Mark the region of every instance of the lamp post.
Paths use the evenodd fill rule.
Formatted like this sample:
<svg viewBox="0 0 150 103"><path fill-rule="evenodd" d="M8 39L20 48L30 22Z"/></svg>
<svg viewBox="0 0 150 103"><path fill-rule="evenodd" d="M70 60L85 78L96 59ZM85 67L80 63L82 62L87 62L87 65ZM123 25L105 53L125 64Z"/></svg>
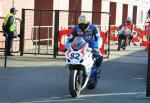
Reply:
<svg viewBox="0 0 150 103"><path fill-rule="evenodd" d="M149 21L148 34L148 59L147 72L147 78L146 91L146 96L149 97L150 97L150 23Z"/></svg>

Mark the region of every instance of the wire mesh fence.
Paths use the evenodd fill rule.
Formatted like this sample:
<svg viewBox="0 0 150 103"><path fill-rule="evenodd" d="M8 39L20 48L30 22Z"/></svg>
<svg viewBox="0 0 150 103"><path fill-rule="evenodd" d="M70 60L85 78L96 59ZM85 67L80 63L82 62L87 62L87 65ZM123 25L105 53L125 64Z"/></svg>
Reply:
<svg viewBox="0 0 150 103"><path fill-rule="evenodd" d="M24 16L24 48L23 53L26 54L35 54L56 55L63 55L63 51L59 51L60 45L59 46L60 42L63 44L64 47L66 41L69 36L69 35L61 37L61 41L60 39L59 41L60 31L65 30L72 30L72 29L77 23L77 18L78 18L80 14L82 14L86 15L89 20L92 24L94 21L99 30L105 34L105 36L109 36L107 34L109 30L109 13L95 12L95 13L87 11L76 11L58 10L41 10L25 9ZM108 49L108 40L105 41L107 41L105 44L105 49L109 50ZM96 21L94 20L98 18L96 17L99 17L100 18ZM99 22L102 20L103 20L103 22ZM93 15L97 15L98 16L93 16Z"/></svg>
<svg viewBox="0 0 150 103"><path fill-rule="evenodd" d="M68 11L62 10L60 11L59 12L59 31L67 30L68 29L72 30L75 25L77 24L77 20L80 14L85 15L90 22L91 23L95 24L99 31L100 31L100 35L104 38L102 38L103 42L105 42L103 48L105 52L104 53L104 57L107 57L108 55L108 51L107 53L109 46L108 47L109 43L108 41L109 37L109 34L108 36L109 30L110 17L109 13L105 12L98 12L82 11ZM63 37L62 34L59 34L59 36L61 35L62 37L60 41L63 46L67 40L69 36L64 33ZM64 54L63 53L62 51L58 51L58 55ZM58 45L58 49L59 48L62 46L60 45Z"/></svg>
<svg viewBox="0 0 150 103"><path fill-rule="evenodd" d="M53 20L53 15L55 14L53 14L54 12L50 10L31 10L27 9L26 11L25 9L25 17L23 18L25 18L24 22L25 20L24 33L24 54L28 53L35 54L52 54L53 52L53 45L54 29L54 25L52 24Z"/></svg>

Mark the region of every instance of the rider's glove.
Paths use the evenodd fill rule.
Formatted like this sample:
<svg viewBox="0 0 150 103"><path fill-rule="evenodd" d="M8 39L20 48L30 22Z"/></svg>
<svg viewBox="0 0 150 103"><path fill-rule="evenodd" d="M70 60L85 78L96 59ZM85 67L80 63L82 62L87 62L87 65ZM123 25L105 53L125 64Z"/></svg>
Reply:
<svg viewBox="0 0 150 103"><path fill-rule="evenodd" d="M91 52L92 52L94 58L96 58L97 57L99 53L99 49L95 48L93 48Z"/></svg>
<svg viewBox="0 0 150 103"><path fill-rule="evenodd" d="M66 48L64 48L63 52L65 52L69 49Z"/></svg>
<svg viewBox="0 0 150 103"><path fill-rule="evenodd" d="M92 51L93 54L98 54L99 53L99 49L95 48L93 48Z"/></svg>

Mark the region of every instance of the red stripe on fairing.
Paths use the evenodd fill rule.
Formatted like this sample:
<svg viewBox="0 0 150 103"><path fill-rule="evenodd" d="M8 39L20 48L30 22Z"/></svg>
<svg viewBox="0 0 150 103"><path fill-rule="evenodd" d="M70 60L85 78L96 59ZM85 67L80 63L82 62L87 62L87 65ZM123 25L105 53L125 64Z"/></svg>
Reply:
<svg viewBox="0 0 150 103"><path fill-rule="evenodd" d="M84 55L84 50L88 47L87 43L85 46L84 44L84 47L80 50L83 55Z"/></svg>
<svg viewBox="0 0 150 103"><path fill-rule="evenodd" d="M83 54L81 55L84 55L84 51L88 46L88 44L84 45L84 46L81 50L80 48L80 52ZM72 47L73 46L70 46L67 52L67 56L69 57L69 53L73 50Z"/></svg>

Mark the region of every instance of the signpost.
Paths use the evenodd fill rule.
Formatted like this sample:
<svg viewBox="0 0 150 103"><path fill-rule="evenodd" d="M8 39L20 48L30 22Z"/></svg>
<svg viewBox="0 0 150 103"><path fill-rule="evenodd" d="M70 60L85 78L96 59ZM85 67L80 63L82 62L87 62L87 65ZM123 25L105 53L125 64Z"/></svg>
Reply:
<svg viewBox="0 0 150 103"><path fill-rule="evenodd" d="M149 97L150 97L150 24L149 22L148 33L148 59L147 72L147 78L146 91L146 96Z"/></svg>

